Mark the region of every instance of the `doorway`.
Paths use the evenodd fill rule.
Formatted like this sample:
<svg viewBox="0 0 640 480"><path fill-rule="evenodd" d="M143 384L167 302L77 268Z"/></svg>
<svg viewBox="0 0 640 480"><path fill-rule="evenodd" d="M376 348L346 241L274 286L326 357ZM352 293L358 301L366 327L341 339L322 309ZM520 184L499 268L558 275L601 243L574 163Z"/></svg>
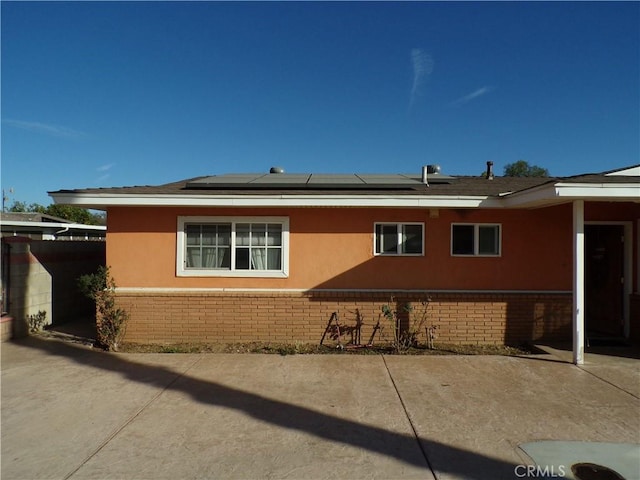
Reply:
<svg viewBox="0 0 640 480"><path fill-rule="evenodd" d="M585 225L585 322L587 337L592 338L624 338L625 330L624 297L625 290L624 279L624 265L625 257L624 236L625 230L623 225L607 224Z"/></svg>

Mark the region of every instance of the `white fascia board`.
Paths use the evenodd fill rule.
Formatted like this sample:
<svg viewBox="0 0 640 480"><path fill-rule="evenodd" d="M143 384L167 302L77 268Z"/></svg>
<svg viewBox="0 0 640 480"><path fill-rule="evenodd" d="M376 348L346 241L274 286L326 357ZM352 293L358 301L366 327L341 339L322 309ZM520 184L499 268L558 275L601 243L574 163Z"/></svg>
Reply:
<svg viewBox="0 0 640 480"><path fill-rule="evenodd" d="M640 176L640 165L636 165L636 166L626 168L607 173L606 176Z"/></svg>
<svg viewBox="0 0 640 480"><path fill-rule="evenodd" d="M504 197L505 207L526 207L539 206L563 203L577 199L603 201L625 201L640 202L640 184L604 184L582 183L560 183L545 185L528 190L511 194Z"/></svg>
<svg viewBox="0 0 640 480"><path fill-rule="evenodd" d="M386 195L274 195L226 195L220 196L200 195L133 195L65 193L51 195L55 203L102 209L111 206L147 206L170 207L180 206L191 207L380 207L425 208L479 208L499 208L502 204L496 199L485 196L426 196L404 195L400 196Z"/></svg>
<svg viewBox="0 0 640 480"><path fill-rule="evenodd" d="M55 229L64 229L85 230L106 231L106 226L71 223L43 222L19 221L9 221L1 220L0 225L12 227L31 227Z"/></svg>
<svg viewBox="0 0 640 480"><path fill-rule="evenodd" d="M521 207L525 207L553 203L557 201L556 189L554 184L546 184L541 186L526 190L505 195L502 199L505 207L510 207L514 208Z"/></svg>
<svg viewBox="0 0 640 480"><path fill-rule="evenodd" d="M557 183L555 186L558 197L574 199L583 199L587 200L591 198L624 201L633 201L640 202L640 184L594 184L590 183L586 184L572 183Z"/></svg>

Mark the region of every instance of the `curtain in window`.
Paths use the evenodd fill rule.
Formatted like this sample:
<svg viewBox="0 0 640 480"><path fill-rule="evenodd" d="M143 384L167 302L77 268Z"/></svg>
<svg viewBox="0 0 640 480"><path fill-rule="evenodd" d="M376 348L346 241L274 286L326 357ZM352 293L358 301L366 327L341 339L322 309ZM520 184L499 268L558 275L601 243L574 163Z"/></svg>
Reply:
<svg viewBox="0 0 640 480"><path fill-rule="evenodd" d="M197 268L201 266L200 259L201 253L199 247L194 248L190 247L187 250L187 262L186 266L189 268Z"/></svg>
<svg viewBox="0 0 640 480"><path fill-rule="evenodd" d="M251 251L252 269L257 270L266 270L266 249L258 248L253 248Z"/></svg>
<svg viewBox="0 0 640 480"><path fill-rule="evenodd" d="M187 268L206 269L231 269L231 256L235 255L235 270L282 270L282 224L244 223L235 224L235 244L232 252L232 224L216 223L210 224L185 224L186 242L186 254L185 263Z"/></svg>
<svg viewBox="0 0 640 480"><path fill-rule="evenodd" d="M205 224L203 225L187 225L185 230L187 235L186 266L189 268L207 268L211 269L226 268L230 268L230 248L231 224Z"/></svg>
<svg viewBox="0 0 640 480"><path fill-rule="evenodd" d="M272 270L279 270L282 268L281 259L281 249L277 248L278 249L267 249L267 269Z"/></svg>

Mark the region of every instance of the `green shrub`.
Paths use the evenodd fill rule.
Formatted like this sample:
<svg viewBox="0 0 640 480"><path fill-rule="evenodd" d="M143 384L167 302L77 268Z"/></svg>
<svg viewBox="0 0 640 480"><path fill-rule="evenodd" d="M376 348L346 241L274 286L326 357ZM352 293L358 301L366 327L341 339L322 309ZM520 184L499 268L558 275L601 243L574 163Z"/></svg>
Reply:
<svg viewBox="0 0 640 480"><path fill-rule="evenodd" d="M427 320L427 311L431 298L426 298L420 301L420 307L416 308L409 302L401 304L392 297L389 304L382 305L382 315L387 321L391 327L393 337L391 341L393 347L396 353L405 353L418 345L418 338L426 324ZM396 308L393 308L394 303Z"/></svg>
<svg viewBox="0 0 640 480"><path fill-rule="evenodd" d="M46 323L46 311L38 311L38 313L33 315L28 315L27 320L29 331L29 333L36 333L42 331Z"/></svg>
<svg viewBox="0 0 640 480"><path fill-rule="evenodd" d="M126 325L129 317L128 312L118 307L116 303L115 292L116 286L115 282L110 273L109 267L100 266L96 273L81 276L78 280L78 285L83 294L92 299L96 305L96 317L97 345L110 351L117 351L126 329Z"/></svg>

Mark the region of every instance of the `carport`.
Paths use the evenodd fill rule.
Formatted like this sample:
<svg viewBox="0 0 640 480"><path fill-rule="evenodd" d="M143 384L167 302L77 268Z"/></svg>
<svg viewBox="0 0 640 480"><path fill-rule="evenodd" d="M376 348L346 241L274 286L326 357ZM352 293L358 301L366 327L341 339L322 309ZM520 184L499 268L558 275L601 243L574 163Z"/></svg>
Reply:
<svg viewBox="0 0 640 480"><path fill-rule="evenodd" d="M640 326L640 313L637 309L635 299L640 293L640 243L639 239L640 225L640 164L628 168L597 174L582 175L564 179L560 182L552 182L513 194L508 200L510 205L526 208L537 208L571 202L573 207L572 213L573 229L572 241L573 249L573 330L573 362L578 365L584 364L584 351L587 340L587 316L594 310L589 308L590 295L603 295L593 300L613 305L620 302L619 313L610 315L609 321L621 323L622 329L619 336L626 340L636 340ZM618 225L623 233L620 244L602 248L597 254L608 260L613 250L621 252L620 278L614 278L613 264L604 265L610 283L620 282L620 299L616 293L608 293L604 287L599 290L589 290L588 253L585 248L586 230L587 225Z"/></svg>

